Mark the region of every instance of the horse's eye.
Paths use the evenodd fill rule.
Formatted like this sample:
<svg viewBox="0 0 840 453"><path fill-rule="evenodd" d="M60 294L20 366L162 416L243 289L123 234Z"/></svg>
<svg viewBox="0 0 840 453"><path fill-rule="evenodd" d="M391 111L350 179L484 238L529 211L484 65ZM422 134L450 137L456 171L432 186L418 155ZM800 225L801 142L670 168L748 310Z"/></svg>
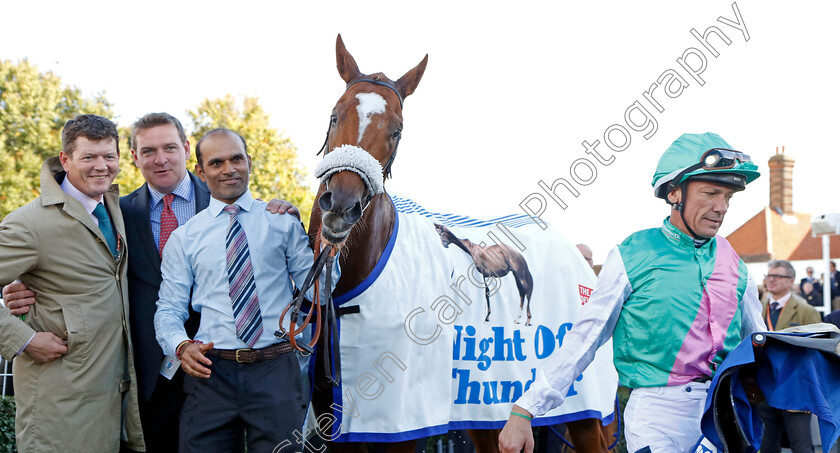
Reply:
<svg viewBox="0 0 840 453"><path fill-rule="evenodd" d="M334 125L337 123L337 116L333 114L331 117L331 124Z"/></svg>
<svg viewBox="0 0 840 453"><path fill-rule="evenodd" d="M399 139L401 136L401 129L397 129L393 132L392 137L394 140Z"/></svg>

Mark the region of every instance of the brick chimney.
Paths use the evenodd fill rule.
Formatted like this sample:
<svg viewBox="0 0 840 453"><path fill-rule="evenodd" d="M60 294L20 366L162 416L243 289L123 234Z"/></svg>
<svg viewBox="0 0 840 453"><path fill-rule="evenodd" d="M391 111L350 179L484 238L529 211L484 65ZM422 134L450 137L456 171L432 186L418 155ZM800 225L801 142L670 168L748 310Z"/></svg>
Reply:
<svg viewBox="0 0 840 453"><path fill-rule="evenodd" d="M782 146L780 151L779 147L776 148L776 154L771 157L768 162L770 172L769 179L769 207L774 210L783 214L793 214L793 208L792 202L793 198L793 169L795 161L790 156L785 154L784 146Z"/></svg>

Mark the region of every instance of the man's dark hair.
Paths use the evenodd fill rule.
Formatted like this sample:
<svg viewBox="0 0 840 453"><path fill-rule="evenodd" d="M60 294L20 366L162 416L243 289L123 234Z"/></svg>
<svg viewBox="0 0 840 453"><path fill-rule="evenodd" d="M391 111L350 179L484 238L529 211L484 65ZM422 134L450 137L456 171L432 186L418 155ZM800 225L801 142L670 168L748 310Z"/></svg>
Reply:
<svg viewBox="0 0 840 453"><path fill-rule="evenodd" d="M75 142L77 138L84 137L89 140L98 142L102 140L113 139L119 153L119 134L115 123L108 119L101 116L90 114L82 114L66 122L62 131L62 139L63 151L67 154L71 156L75 148Z"/></svg>
<svg viewBox="0 0 840 453"><path fill-rule="evenodd" d="M157 113L149 113L138 119L132 126L130 147L136 151L136 138L137 134L145 130L162 125L171 124L175 126L182 144L186 143L187 139L185 131L179 120L170 114L163 112Z"/></svg>
<svg viewBox="0 0 840 453"><path fill-rule="evenodd" d="M203 141L210 136L218 134L225 133L233 134L241 140L243 148L247 156L247 144L245 140L241 135L236 132L226 128L216 128L206 133L197 143L195 147L197 163L203 168L203 164L200 147Z"/></svg>

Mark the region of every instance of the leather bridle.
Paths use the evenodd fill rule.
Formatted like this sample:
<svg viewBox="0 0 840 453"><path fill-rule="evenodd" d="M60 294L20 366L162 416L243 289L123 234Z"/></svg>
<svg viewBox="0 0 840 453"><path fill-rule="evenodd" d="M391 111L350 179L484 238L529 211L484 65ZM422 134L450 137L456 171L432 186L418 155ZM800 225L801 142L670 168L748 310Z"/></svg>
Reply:
<svg viewBox="0 0 840 453"><path fill-rule="evenodd" d="M396 94L399 100L401 111L403 107L403 98L395 86L391 83L380 80L377 75L372 78L362 78L350 83L346 87L345 92L350 89L353 85L364 82L366 83L370 83L388 88ZM401 129L399 134L396 138L396 142L392 152L383 168L384 168L384 176L387 180L392 177L391 168L396 156L398 146L401 139ZM326 154L330 152L327 148L329 137L333 123L331 117L324 143L316 155L320 155L322 152Z"/></svg>
<svg viewBox="0 0 840 453"><path fill-rule="evenodd" d="M325 354L325 369L331 375L327 378L333 386L340 385L341 377L340 353L338 347L338 327L336 311L332 298L332 270L336 254L336 246L328 243L317 256L294 300L285 308L280 317L279 328L274 335L280 339L289 341L295 349L307 355L314 353L322 329L319 278L321 271L326 268L324 293L325 301L326 319L332 334L329 354ZM373 78L362 78L347 85L345 92L355 84L365 82L385 87L396 93L402 110L403 98L395 86L374 76ZM314 299L303 322L297 325L306 292L314 285ZM315 330L309 343L299 343L295 337L305 331L315 312ZM383 169L384 178L391 178L391 167L395 158L401 135L401 129L393 150ZM324 144L316 155L329 153L327 147L333 122L331 117ZM373 196L368 187L368 195L361 212L367 208ZM319 231L315 241L315 250L321 249L321 235ZM289 312L289 330L283 328L283 321ZM324 183L328 187L329 177Z"/></svg>

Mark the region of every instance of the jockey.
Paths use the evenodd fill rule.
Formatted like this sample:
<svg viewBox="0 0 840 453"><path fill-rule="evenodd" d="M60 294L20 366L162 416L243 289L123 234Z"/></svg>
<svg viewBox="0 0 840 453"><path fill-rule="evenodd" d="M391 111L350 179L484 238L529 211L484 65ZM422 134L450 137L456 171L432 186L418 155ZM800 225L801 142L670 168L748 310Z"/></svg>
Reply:
<svg viewBox="0 0 840 453"><path fill-rule="evenodd" d="M660 158L652 183L655 195L670 204L671 214L660 227L636 232L612 249L602 267L596 288L577 321L531 387L516 403L500 438L500 447L504 453L531 452L533 447L530 420L562 404L570 386L591 362L598 347L613 337L614 362L621 384L633 389L624 413L625 433L628 451L677 452L692 451L702 438L700 423L710 379L725 356L750 333L764 330L756 286L745 265L725 238L716 235L728 208L730 197L758 177L757 167L746 154L735 151L718 134L682 134Z"/></svg>

